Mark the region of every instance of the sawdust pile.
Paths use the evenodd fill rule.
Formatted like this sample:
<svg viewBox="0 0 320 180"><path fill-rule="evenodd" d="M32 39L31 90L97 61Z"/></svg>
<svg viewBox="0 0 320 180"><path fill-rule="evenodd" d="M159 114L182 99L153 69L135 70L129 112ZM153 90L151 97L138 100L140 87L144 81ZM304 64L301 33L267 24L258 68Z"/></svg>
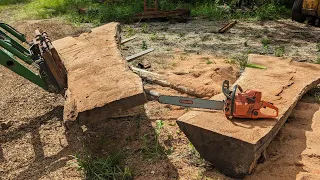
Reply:
<svg viewBox="0 0 320 180"><path fill-rule="evenodd" d="M267 149L269 158L265 163L259 165L253 175L247 177L248 180L259 179L298 179L313 180L320 179L320 146L319 142L320 132L320 107L319 103L310 101L305 96L297 105L288 120L288 121L282 128L276 137Z"/></svg>
<svg viewBox="0 0 320 180"><path fill-rule="evenodd" d="M176 52L176 54L173 59L169 60L173 63L171 69L161 70L159 72L166 75L169 82L175 86L181 86L186 87L196 92L196 96L202 98L209 98L221 92L221 85L224 80L229 80L231 84L235 82L236 79L239 74L239 69L236 65L228 64L225 59L210 55L202 54L204 55L191 54L185 55L180 52Z"/></svg>

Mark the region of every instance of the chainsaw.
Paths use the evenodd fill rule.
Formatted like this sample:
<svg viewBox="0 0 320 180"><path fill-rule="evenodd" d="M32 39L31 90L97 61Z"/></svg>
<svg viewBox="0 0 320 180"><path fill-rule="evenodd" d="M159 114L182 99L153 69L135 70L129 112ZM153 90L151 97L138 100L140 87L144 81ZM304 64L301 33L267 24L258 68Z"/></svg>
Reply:
<svg viewBox="0 0 320 180"><path fill-rule="evenodd" d="M235 85L232 90L229 90L229 81L225 80L222 85L222 91L226 98L226 99L222 101L208 100L196 98L183 97L179 96L173 96L161 95L158 93L151 91L146 91L146 92L152 100L156 100L161 103L186 107L199 108L215 110L223 110L226 117L230 120L234 118L260 119L263 118L274 118L278 117L278 108L271 103L270 102L262 101L262 94L260 91L252 90L248 90L244 91L239 85ZM273 110L273 114L266 114L260 110L263 108L266 109L268 108ZM237 89L239 91L237 94Z"/></svg>

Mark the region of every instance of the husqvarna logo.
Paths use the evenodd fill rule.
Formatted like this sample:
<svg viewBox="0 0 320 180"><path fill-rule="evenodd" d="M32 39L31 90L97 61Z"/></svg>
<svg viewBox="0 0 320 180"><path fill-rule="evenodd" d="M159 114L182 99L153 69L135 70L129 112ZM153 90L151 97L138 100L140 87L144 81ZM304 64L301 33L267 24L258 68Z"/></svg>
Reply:
<svg viewBox="0 0 320 180"><path fill-rule="evenodd" d="M183 99L179 100L180 103L185 104L193 104L193 101L191 100L184 100Z"/></svg>

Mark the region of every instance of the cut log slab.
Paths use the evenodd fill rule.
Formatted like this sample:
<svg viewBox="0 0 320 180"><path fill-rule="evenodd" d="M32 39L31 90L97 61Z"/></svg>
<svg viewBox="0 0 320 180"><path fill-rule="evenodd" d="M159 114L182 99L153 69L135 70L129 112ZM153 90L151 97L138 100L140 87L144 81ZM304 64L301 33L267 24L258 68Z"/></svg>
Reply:
<svg viewBox="0 0 320 180"><path fill-rule="evenodd" d="M237 82L244 89L254 89L262 92L262 99L269 102L273 102L279 109L279 115L277 119L244 120L236 119L231 121L227 119L222 111L191 111L179 118L177 122L179 126L199 152L203 158L210 162L217 168L230 177L241 178L252 172L260 156L276 135L287 119L299 99L310 89L316 86L320 81L320 65L297 62L294 62L290 59L281 58L258 55L249 55L249 62L267 67L266 70L247 68ZM213 97L214 100L223 100L224 96L220 94Z"/></svg>
<svg viewBox="0 0 320 180"><path fill-rule="evenodd" d="M120 37L120 27L118 23L111 23L95 28L89 33L84 33L77 37L68 37L52 42L59 53L63 60L67 71L68 79L68 89L66 94L66 98L64 112L64 120L79 120L81 124L91 121L98 121L110 117L113 113L128 109L146 103L146 98L143 91L143 86L140 77L132 72L129 68L125 60L122 56L119 49Z"/></svg>

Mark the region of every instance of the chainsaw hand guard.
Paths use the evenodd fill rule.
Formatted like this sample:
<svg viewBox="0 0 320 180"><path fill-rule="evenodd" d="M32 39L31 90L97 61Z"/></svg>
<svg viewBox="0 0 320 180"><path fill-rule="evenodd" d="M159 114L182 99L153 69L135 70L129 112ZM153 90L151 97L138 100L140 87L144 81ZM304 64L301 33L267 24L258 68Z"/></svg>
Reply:
<svg viewBox="0 0 320 180"><path fill-rule="evenodd" d="M239 118L257 119L264 118L276 118L278 115L278 108L271 103L260 100L262 99L262 93L258 91L252 90L248 90L244 92L243 93L243 89L238 85L235 85L232 91L229 90L229 80L228 82L227 80L223 82L222 87L222 91L226 97L224 110L226 117L230 120L234 118L234 117ZM260 111L263 108L267 108L275 110L275 114L266 114ZM238 88L240 92L237 95L237 93Z"/></svg>

